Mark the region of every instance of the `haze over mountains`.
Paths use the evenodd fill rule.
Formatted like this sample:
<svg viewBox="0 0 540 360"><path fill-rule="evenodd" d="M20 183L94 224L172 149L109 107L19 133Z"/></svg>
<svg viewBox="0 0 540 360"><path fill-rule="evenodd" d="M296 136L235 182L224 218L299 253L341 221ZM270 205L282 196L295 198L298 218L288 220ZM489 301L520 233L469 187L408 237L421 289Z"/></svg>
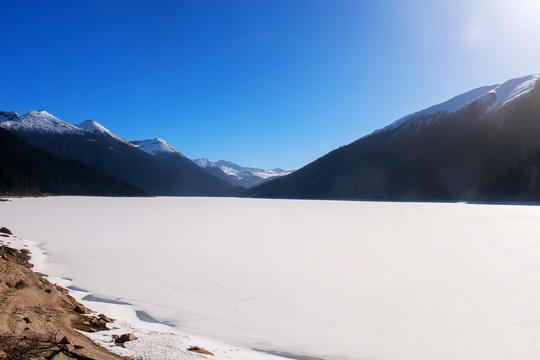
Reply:
<svg viewBox="0 0 540 360"><path fill-rule="evenodd" d="M538 85L539 74L509 80L501 84L480 87L457 96L445 102L408 115L348 145L335 150L294 172L277 169L267 170L245 167L223 160L214 163L205 158L190 160L174 147L160 139L129 141L117 135L93 120L74 125L65 122L42 110L20 115L15 112L0 112L0 126L8 130L32 144L65 160L78 160L105 174L135 185L150 195L175 196L223 196L236 195L257 197L324 199L358 199L432 201L443 200L540 201L540 89Z"/></svg>

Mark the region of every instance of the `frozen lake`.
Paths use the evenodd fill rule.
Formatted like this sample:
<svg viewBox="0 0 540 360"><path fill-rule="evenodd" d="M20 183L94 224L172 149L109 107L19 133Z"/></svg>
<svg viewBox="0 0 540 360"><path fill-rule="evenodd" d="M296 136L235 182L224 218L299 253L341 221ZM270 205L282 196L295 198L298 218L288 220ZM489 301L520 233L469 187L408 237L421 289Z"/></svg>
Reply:
<svg viewBox="0 0 540 360"><path fill-rule="evenodd" d="M181 331L245 347L288 352L330 359L428 360L483 359L540 359L540 207L451 204L271 200L222 198L105 198L51 197L15 199L8 203L0 203L0 226L6 226L19 236L41 242L51 261L45 270L51 275L73 279L74 286L90 291L95 296L121 300L135 305L157 319L174 323Z"/></svg>

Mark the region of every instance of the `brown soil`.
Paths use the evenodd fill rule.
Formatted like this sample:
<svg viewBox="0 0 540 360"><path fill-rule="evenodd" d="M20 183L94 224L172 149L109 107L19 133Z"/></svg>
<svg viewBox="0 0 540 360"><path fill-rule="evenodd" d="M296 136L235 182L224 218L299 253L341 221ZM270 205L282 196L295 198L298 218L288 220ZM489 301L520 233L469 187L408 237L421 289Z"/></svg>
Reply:
<svg viewBox="0 0 540 360"><path fill-rule="evenodd" d="M31 270L32 265L28 262L30 255L27 250L19 251L0 245L0 359L59 359L70 358L92 360L111 360L126 359L110 353L73 329L95 332L106 329L105 324L112 320L104 316L93 317L83 314L90 312L85 307L77 303L75 299L68 295L66 289L52 284L43 278L41 274L36 273ZM20 357L10 348L6 348L8 343L18 346L19 351L25 347L33 347L44 350L36 356L24 355Z"/></svg>
<svg viewBox="0 0 540 360"><path fill-rule="evenodd" d="M214 355L213 353L209 351L204 349L197 346L193 346L187 349L187 350L198 353L202 354L211 355L213 356Z"/></svg>

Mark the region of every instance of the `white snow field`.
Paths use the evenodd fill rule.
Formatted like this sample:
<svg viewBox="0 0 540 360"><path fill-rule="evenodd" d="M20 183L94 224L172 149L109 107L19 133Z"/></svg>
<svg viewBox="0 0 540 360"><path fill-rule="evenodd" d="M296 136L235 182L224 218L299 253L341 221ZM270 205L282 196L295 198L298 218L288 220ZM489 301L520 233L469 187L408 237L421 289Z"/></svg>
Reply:
<svg viewBox="0 0 540 360"><path fill-rule="evenodd" d="M73 286L86 290L96 297L123 301L159 320L174 323L181 333L245 349L254 348L331 359L420 360L540 359L540 206L272 200L217 198L117 198L50 197L17 199L0 203L0 225L8 227L18 236L39 243L49 260L39 269L55 277L70 278ZM258 355L231 351L219 358L255 359ZM126 318L111 304L101 303L112 317ZM224 348L212 343L195 343L211 351ZM161 347L175 342L162 336ZM187 354L195 359L204 356Z"/></svg>

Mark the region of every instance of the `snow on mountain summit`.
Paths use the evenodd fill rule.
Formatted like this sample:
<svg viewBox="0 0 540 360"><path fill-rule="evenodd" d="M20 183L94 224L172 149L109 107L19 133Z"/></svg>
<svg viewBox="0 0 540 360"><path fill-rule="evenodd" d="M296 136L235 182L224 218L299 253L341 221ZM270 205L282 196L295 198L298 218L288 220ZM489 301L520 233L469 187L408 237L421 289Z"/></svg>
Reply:
<svg viewBox="0 0 540 360"><path fill-rule="evenodd" d="M456 112L477 101L493 102L488 107L486 114L496 110L530 93L540 78L540 74L534 74L509 80L501 84L480 87L457 96L447 101L407 115L397 120L385 127L374 132L379 133L395 129L404 125L413 126L418 130L430 124L444 114Z"/></svg>
<svg viewBox="0 0 540 360"><path fill-rule="evenodd" d="M193 162L197 165L202 168L208 168L217 167L217 165L208 159L206 158L201 158L197 159L192 159Z"/></svg>
<svg viewBox="0 0 540 360"><path fill-rule="evenodd" d="M154 138L154 139L131 141L131 145L132 144L137 147L141 150L151 155L158 156L166 155L171 154L176 154L186 157L173 146L169 144L161 138Z"/></svg>
<svg viewBox="0 0 540 360"><path fill-rule="evenodd" d="M3 115L0 119L0 126L10 130L20 131L24 132L29 131L37 131L41 133L45 133L68 134L66 133L80 134L84 132L84 130L57 118L43 109L38 111L31 111L23 115L19 115L15 112L5 113L3 114L10 114L10 116Z"/></svg>
<svg viewBox="0 0 540 360"><path fill-rule="evenodd" d="M75 125L77 127L91 132L97 134L110 137L120 142L124 143L128 145L133 146L129 141L120 137L102 125L97 122L93 120L87 120L83 122Z"/></svg>
<svg viewBox="0 0 540 360"><path fill-rule="evenodd" d="M216 167L217 166L228 175L241 179L248 177L253 176L263 179L273 178L273 177L289 175L292 171L286 171L278 168L269 170L262 169L250 167L244 167L229 161L220 160L215 163Z"/></svg>
<svg viewBox="0 0 540 360"><path fill-rule="evenodd" d="M495 94L496 99L492 105L488 108L488 112L495 110L508 104L525 95L529 94L535 86L537 81L540 79L540 73L527 76L509 80L493 89L487 94Z"/></svg>
<svg viewBox="0 0 540 360"><path fill-rule="evenodd" d="M218 169L229 178L226 180L237 186L243 186L247 188L255 186L272 179L290 174L293 171L288 171L277 168L268 170L250 167L241 166L230 161L220 160L215 163L206 158L192 159L192 161L200 167L206 169L210 174L212 169Z"/></svg>
<svg viewBox="0 0 540 360"><path fill-rule="evenodd" d="M44 110L32 111L20 116L16 111L0 111L0 126L9 130L17 132L26 133L36 132L44 134L52 134L72 135L87 136L91 133L105 138L114 140L139 149L149 154L159 156L167 154L177 154L183 157L186 157L173 146L169 144L162 139L158 138L146 140L134 141L129 141L115 134L104 126L93 120L88 120L74 125L61 120Z"/></svg>

